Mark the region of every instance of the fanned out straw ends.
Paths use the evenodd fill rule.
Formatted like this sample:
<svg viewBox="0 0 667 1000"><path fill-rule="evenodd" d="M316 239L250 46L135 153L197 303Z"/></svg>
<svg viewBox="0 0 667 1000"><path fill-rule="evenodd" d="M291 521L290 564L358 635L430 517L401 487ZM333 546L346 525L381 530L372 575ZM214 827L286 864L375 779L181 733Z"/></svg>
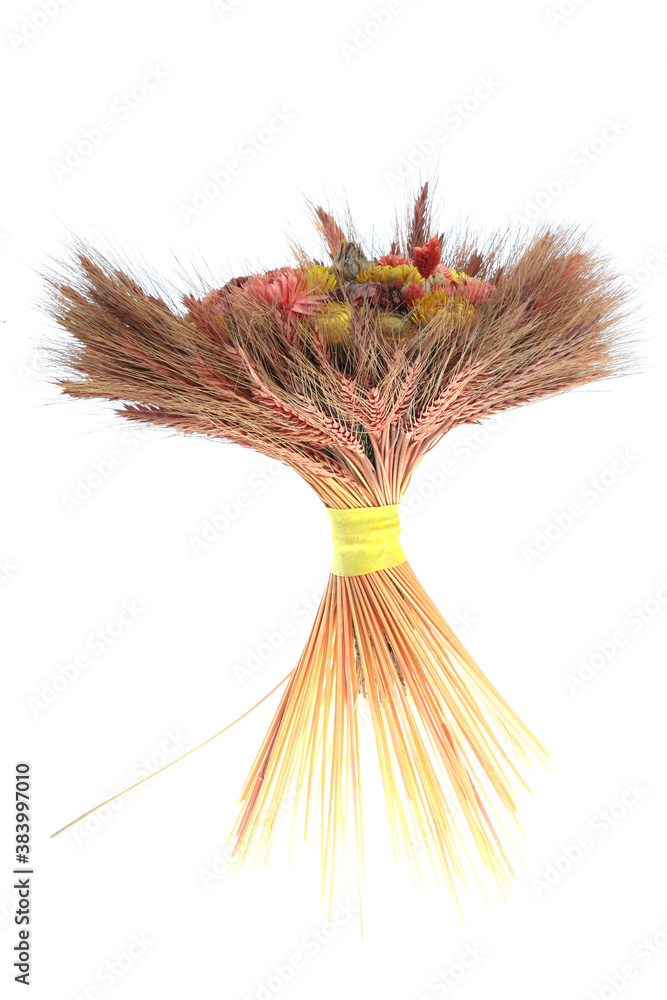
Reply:
<svg viewBox="0 0 667 1000"><path fill-rule="evenodd" d="M305 648L292 672L242 791L233 840L238 863L269 850L284 800L295 784L307 834L319 826L323 893L332 891L347 824L352 825L363 875L360 717L365 708L372 724L394 846L416 861L415 843L422 843L454 894L486 867L504 893L513 876L502 815L515 817L526 769L549 755L482 673L420 585L398 542L398 506L421 459L449 430L521 404L628 371L628 288L602 253L571 225L521 235L504 230L482 240L467 230L433 233L427 184L382 253L362 243L349 217L338 221L321 207L310 208L330 259L323 264L296 245L296 264L232 279L222 287L186 295L180 304L157 277L134 276L99 252L77 241L67 262L47 276L47 311L71 335L49 347L59 386L70 396L109 399L123 417L238 443L284 462L309 484L329 510L334 542L334 565Z"/></svg>

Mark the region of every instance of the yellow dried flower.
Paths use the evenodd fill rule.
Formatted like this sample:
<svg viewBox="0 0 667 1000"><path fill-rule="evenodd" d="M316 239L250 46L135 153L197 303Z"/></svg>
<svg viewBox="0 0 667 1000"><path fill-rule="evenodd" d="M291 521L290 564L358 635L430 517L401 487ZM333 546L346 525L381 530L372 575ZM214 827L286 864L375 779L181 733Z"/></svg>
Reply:
<svg viewBox="0 0 667 1000"><path fill-rule="evenodd" d="M375 280L372 270L363 270L358 272L355 278L356 282L360 283L371 282Z"/></svg>
<svg viewBox="0 0 667 1000"><path fill-rule="evenodd" d="M336 302L331 302L318 309L316 315L317 325L327 339L332 342L339 342L349 335L350 321L352 314L352 308L347 304Z"/></svg>
<svg viewBox="0 0 667 1000"><path fill-rule="evenodd" d="M305 279L307 288L312 288L316 287L323 292L330 291L336 288L338 284L334 273L331 268L323 265L308 265L301 269Z"/></svg>
<svg viewBox="0 0 667 1000"><path fill-rule="evenodd" d="M444 289L434 288L428 295L419 300L411 316L413 322L420 323L428 322L438 313L442 311L446 312L456 319L467 320L473 313L475 308L460 295L449 295Z"/></svg>
<svg viewBox="0 0 667 1000"><path fill-rule="evenodd" d="M386 283L399 280L404 284L408 284L412 282L423 282L424 280L417 268L408 264L402 264L397 266L381 265L377 266L374 270L377 275L375 280Z"/></svg>
<svg viewBox="0 0 667 1000"><path fill-rule="evenodd" d="M404 285L413 282L423 282L424 279L416 268L412 265L406 264L396 266L382 265L375 264L371 268L359 272L356 278L357 282L374 282L389 283L393 281L400 280Z"/></svg>
<svg viewBox="0 0 667 1000"><path fill-rule="evenodd" d="M380 327L383 333L388 337L401 340L410 335L413 329L405 317L389 313L381 313L379 316Z"/></svg>

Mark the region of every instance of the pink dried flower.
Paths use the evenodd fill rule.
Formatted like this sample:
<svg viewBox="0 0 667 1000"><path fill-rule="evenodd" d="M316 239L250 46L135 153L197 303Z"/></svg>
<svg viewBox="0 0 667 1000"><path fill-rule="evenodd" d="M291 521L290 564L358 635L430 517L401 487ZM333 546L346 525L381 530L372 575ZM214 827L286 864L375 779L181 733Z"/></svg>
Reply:
<svg viewBox="0 0 667 1000"><path fill-rule="evenodd" d="M383 266L398 266L404 264L412 265L414 261L410 258L392 253L379 257L378 263Z"/></svg>
<svg viewBox="0 0 667 1000"><path fill-rule="evenodd" d="M403 292L403 302L406 307L412 308L418 300L424 297L426 284L414 281L407 286Z"/></svg>
<svg viewBox="0 0 667 1000"><path fill-rule="evenodd" d="M262 275L255 276L243 286L243 291L259 302L274 306L288 313L294 313L304 315L313 315L324 296L307 287L306 279L303 273L298 273L292 268L280 268Z"/></svg>
<svg viewBox="0 0 667 1000"><path fill-rule="evenodd" d="M472 305L479 305L487 299L494 286L489 282L472 278L465 278L459 289L462 293L464 298Z"/></svg>

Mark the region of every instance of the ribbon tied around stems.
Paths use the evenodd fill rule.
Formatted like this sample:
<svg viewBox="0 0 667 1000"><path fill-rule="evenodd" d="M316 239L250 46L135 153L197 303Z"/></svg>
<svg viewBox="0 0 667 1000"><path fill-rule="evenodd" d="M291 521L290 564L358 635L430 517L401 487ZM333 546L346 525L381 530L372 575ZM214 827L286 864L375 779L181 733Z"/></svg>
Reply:
<svg viewBox="0 0 667 1000"><path fill-rule="evenodd" d="M326 508L331 521L334 556L331 571L333 575L346 577L362 575L396 566L407 560L399 541L401 531L397 505L340 509Z"/></svg>

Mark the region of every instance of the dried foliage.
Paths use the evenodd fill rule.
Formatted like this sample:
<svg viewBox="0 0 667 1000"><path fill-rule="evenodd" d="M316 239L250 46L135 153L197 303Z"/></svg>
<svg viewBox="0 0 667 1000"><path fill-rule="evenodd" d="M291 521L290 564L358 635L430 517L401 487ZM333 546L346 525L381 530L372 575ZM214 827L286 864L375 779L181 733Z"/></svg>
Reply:
<svg viewBox="0 0 667 1000"><path fill-rule="evenodd" d="M331 261L325 266L296 245L298 265L240 277L177 303L155 276L135 276L91 248L77 243L70 263L48 276L50 314L72 336L52 350L62 389L71 396L111 400L123 417L235 442L284 461L310 484L329 508L398 504L421 457L455 426L629 370L628 288L599 250L572 226L541 230L529 236L502 231L484 240L467 230L433 234L428 186L423 186L385 255L375 256L363 244L350 218L339 221L317 205L312 214ZM369 702L394 836L400 828L409 847L415 829L430 845L450 884L465 877L463 824L473 846L504 887L513 871L492 822L491 796L514 814L513 780L523 784L515 765L546 753L489 684L421 589L407 562L392 569L353 578L331 577L316 622L243 791L236 845L241 860L259 836L259 847L270 845L280 804L296 774L308 802L306 824L319 789L323 876L332 877L337 837L344 832L349 786L361 851L361 813L357 711L360 699ZM453 804L463 812L455 823Z"/></svg>

